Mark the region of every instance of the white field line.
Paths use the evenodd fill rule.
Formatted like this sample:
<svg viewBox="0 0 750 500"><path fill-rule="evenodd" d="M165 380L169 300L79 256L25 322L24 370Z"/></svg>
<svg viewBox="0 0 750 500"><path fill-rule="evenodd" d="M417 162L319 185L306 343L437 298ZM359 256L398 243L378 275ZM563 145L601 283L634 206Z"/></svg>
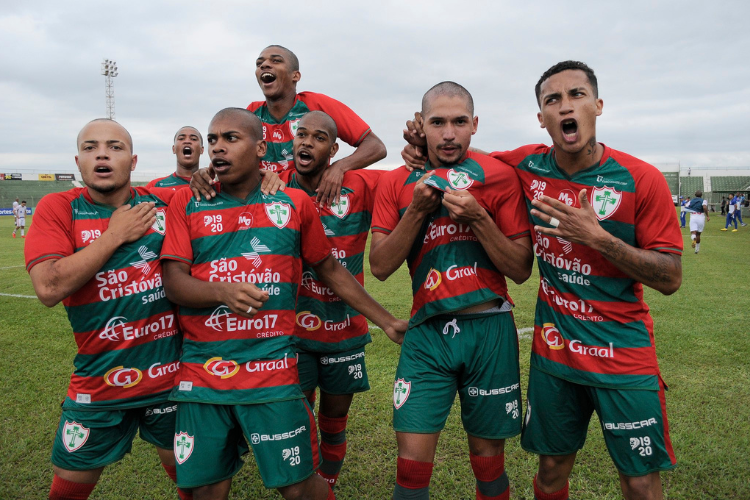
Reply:
<svg viewBox="0 0 750 500"><path fill-rule="evenodd" d="M0 270L11 269L25 267L24 265L18 265L14 266L0 267Z"/></svg>
<svg viewBox="0 0 750 500"><path fill-rule="evenodd" d="M37 299L37 297L35 296L22 295L18 294L14 294L0 293L0 296L11 297L19 298L32 299Z"/></svg>

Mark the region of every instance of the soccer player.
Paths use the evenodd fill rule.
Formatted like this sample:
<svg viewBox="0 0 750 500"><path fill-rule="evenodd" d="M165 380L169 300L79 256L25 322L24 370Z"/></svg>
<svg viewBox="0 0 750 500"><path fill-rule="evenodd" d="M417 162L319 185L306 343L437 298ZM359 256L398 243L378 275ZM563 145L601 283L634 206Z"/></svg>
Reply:
<svg viewBox="0 0 750 500"><path fill-rule="evenodd" d="M13 203L12 206L12 210L14 217L14 230L12 234L14 239L16 235L17 223L18 222L17 217L16 210L19 205L19 198L17 197Z"/></svg>
<svg viewBox="0 0 750 500"><path fill-rule="evenodd" d="M565 61L548 68L536 85L539 124L548 131L554 146L534 145L491 155L514 166L521 181L534 226L534 246L540 273L540 286L536 310L526 417L521 441L523 448L539 455L539 469L533 483L536 499L559 500L568 498L568 479L578 451L583 445L592 411L599 415L606 444L616 466L625 498L662 498L660 471L672 469L676 464L668 430L664 391L653 342L653 321L643 300L643 284L667 295L676 292L682 281L682 240L665 177L654 167L596 141L596 120L603 108L594 71L579 61ZM419 146L420 129L411 121L404 137ZM404 159L415 160L414 148L404 151Z"/></svg>
<svg viewBox="0 0 750 500"><path fill-rule="evenodd" d="M264 138L267 142L268 148L261 164L262 168L278 172L294 168L293 147L292 143L299 119L310 110L322 110L333 118L337 126L339 138L356 148L352 154L331 164L325 172L317 189L317 200L323 208L336 201L340 193L344 173L350 170L364 168L386 157L387 152L384 144L361 118L344 104L325 95L306 91L297 93L297 84L301 78L298 59L294 53L280 45L272 45L265 48L257 58L255 75L266 100L251 103L247 108L258 116L263 124Z"/></svg>
<svg viewBox="0 0 750 500"><path fill-rule="evenodd" d="M685 229L686 225L686 220L687 208L690 203L690 197L688 196L681 201L680 206L680 227Z"/></svg>
<svg viewBox="0 0 750 500"><path fill-rule="evenodd" d="M99 119L86 124L78 135L76 162L86 187L47 195L39 202L25 249L26 266L36 293L43 304L51 308L62 300L79 348L52 451L54 474L49 499L87 499L105 466L120 460L130 449L136 432L140 431L141 438L155 445L163 467L171 478L175 478L175 459L172 450L176 408L168 399L179 363L180 334L175 316L162 288L162 267L158 259L165 233L164 216L173 191L131 188L130 176L137 163L130 134L116 121ZM190 498L189 493L178 490L180 498Z"/></svg>
<svg viewBox="0 0 750 500"><path fill-rule="evenodd" d="M315 388L320 387L320 408L318 414L318 427L320 431L322 463L318 472L334 487L344 462L347 447L346 430L349 409L355 393L369 390L364 347L371 339L366 318L350 307L322 283L311 266L304 264L296 310L298 314L295 330L298 352L298 366L301 388L312 406L315 399ZM345 172L338 203L318 208L333 254L360 284L364 285L363 263L366 242L372 216L375 189L369 185L376 182L383 170L358 170ZM336 122L323 111L311 111L300 119L293 142L296 170L282 172L281 177L289 187L304 190L315 203L317 195L316 191L331 160L338 150Z"/></svg>
<svg viewBox="0 0 750 500"><path fill-rule="evenodd" d="M690 226L692 245L695 254L699 253L700 248L701 234L705 227L705 223L710 220L708 213L708 201L702 198L702 190L695 191L695 196L690 202L687 208L690 213Z"/></svg>
<svg viewBox="0 0 750 500"><path fill-rule="evenodd" d="M184 126L177 131L173 140L172 151L176 156L176 171L168 176L155 179L148 183L146 187L170 187L175 190L181 187L189 186L191 176L199 169L200 158L204 151L203 142L203 137L197 129L191 126Z"/></svg>
<svg viewBox="0 0 750 500"><path fill-rule="evenodd" d="M519 373L517 336L505 276L520 284L529 277L533 261L527 216L518 179L510 167L488 157L467 151L478 124L471 95L465 88L453 82L441 82L428 91L421 102L428 155L427 174L402 167L381 176L373 216L370 261L372 273L383 281L407 261L410 272L414 297L409 328L403 344L394 384L394 424L398 447L397 476L393 499L426 499L439 435L458 391L462 409L462 419L468 438L471 465L476 477L477 499L509 499L509 481L504 469L504 440L518 434L521 430Z"/></svg>
<svg viewBox="0 0 750 500"><path fill-rule="evenodd" d="M738 204L735 196L731 194L728 196L727 207L727 211L725 227L720 230L723 231L727 231L730 225L734 222L734 228L731 232L737 232L738 228L736 214Z"/></svg>
<svg viewBox="0 0 750 500"><path fill-rule="evenodd" d="M292 188L276 195L261 194L259 164L266 151L260 119L245 109L230 108L220 111L211 121L207 138L211 162L219 178L214 199L195 202L187 189L177 193L168 213L168 236L162 252L167 296L180 307L179 318L186 337L172 398L179 403L174 445L179 485L193 488L194 498L227 498L232 477L242 465L237 445L244 435L252 445L262 479L268 488L277 488L285 499L334 499L333 493L326 481L314 472L320 463L314 414L300 389L294 345L295 303L302 276L302 264L308 264L326 287L380 327L395 341L400 342L407 323L394 318L367 294L351 274L334 257L314 205L306 193ZM323 320L308 314L302 322L310 329L320 328Z"/></svg>
<svg viewBox="0 0 750 500"><path fill-rule="evenodd" d="M747 226L747 224L743 221L741 212L743 204L744 204L745 198L739 191L735 196L736 202L736 208L735 217L739 222L742 227Z"/></svg>
<svg viewBox="0 0 750 500"><path fill-rule="evenodd" d="M20 205L16 206L13 210L14 210L15 222L16 226L13 232L13 237L15 238L17 229L20 229L21 238L25 238L25 228L26 206L26 202L27 201L23 200Z"/></svg>

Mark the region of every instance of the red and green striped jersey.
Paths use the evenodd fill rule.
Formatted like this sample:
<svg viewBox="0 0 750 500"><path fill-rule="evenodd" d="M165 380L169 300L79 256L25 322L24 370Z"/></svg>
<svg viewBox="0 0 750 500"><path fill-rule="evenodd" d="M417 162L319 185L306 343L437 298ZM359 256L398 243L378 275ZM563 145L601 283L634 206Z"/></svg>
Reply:
<svg viewBox="0 0 750 500"><path fill-rule="evenodd" d="M170 175L165 177L155 179L149 182L146 186L147 188L158 187L169 187L174 190L189 186L191 178L187 177L178 176L175 172Z"/></svg>
<svg viewBox="0 0 750 500"><path fill-rule="evenodd" d="M164 238L166 205L174 193L171 189L131 188L132 196L128 203L155 202L158 213L157 222L137 241L120 246L94 277L63 301L75 338L78 350L74 360L74 369L64 404L65 408L100 410L138 407L167 400L177 370L181 338L175 315L162 287L162 267L158 258ZM30 229L25 248L27 271L45 260L65 258L85 249L106 231L114 208L93 202L86 188L75 188L70 191L45 195L36 208L34 225Z"/></svg>
<svg viewBox="0 0 750 500"><path fill-rule="evenodd" d="M438 209L426 218L407 258L412 279L413 303L410 322L411 328L431 317L460 310L498 298L512 302L508 294L505 278L496 268L469 226L454 222L441 204ZM489 213L504 235L512 240L529 236L529 225L518 180L511 167L488 157L470 152L461 163L448 167L432 168L429 162L425 165L426 171L432 171L455 190L468 190ZM412 201L414 185L425 172L421 171L409 172L404 166L383 175L377 191L372 226L372 232L391 233Z"/></svg>
<svg viewBox="0 0 750 500"><path fill-rule="evenodd" d="M361 347L371 341L366 318L345 303L319 280L313 268L305 264L303 271L302 282L297 301L297 322L295 332L298 347L308 351L329 353L345 351ZM339 203L322 209L315 203L316 193L307 191L298 183L298 172L288 171L281 175L289 187L301 189L307 193L320 215L326 235L333 249L333 256L364 286L363 262L367 237L370 226L374 201L374 190L368 186L385 171L379 170L358 170L345 173Z"/></svg>
<svg viewBox="0 0 750 500"><path fill-rule="evenodd" d="M196 202L189 190L178 190L169 209L167 222L168 232L162 251L162 259L171 259L189 263L192 277L205 281L249 282L268 292L269 299L251 319L233 314L226 305L204 308L179 307L179 318L184 334L183 350L172 400L224 404L248 404L301 398L294 345L295 305L304 263L317 265L332 253L313 203L305 193L295 189L268 196L262 194L259 186L245 199L238 199L222 191L221 184L216 184L217 197Z"/></svg>
<svg viewBox="0 0 750 500"><path fill-rule="evenodd" d="M267 152L260 164L262 169L274 171L278 173L290 169L294 169L293 148L293 141L299 120L309 111L320 110L332 117L336 124L339 138L353 147L357 147L370 132L370 128L357 114L344 104L323 94L308 92L299 92L293 107L281 121L277 121L269 112L266 101L253 102L246 108L258 116L263 124L263 137L267 142Z"/></svg>
<svg viewBox="0 0 750 500"><path fill-rule="evenodd" d="M643 297L642 284L630 278L618 269L600 253L586 246L536 233L533 237L541 280L537 301L531 362L532 366L547 373L581 384L601 387L658 390L659 370L654 346L653 321ZM633 157L605 146L600 163L569 176L556 165L553 148L542 145L530 145L515 150L491 155L516 167L530 209L532 199L545 195L579 208L578 194L584 187L601 226L610 233L633 247L681 255L682 238L665 178L655 167ZM532 224L545 225L539 218L532 217Z"/></svg>

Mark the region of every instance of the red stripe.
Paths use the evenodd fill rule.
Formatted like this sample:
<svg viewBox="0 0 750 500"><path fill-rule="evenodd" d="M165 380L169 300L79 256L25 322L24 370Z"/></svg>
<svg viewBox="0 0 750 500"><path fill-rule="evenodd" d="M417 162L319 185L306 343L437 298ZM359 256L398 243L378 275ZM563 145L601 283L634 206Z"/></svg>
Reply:
<svg viewBox="0 0 750 500"><path fill-rule="evenodd" d="M237 390L263 388L299 384L296 357L286 359L286 368L265 369L252 372L247 371L247 363L237 364L238 368L234 374L222 379L221 376L209 373L202 364L194 363L182 363L176 380L193 382L194 387L205 387L220 390ZM257 362L249 362L251 367L258 367L257 363L263 363L283 360L269 360Z"/></svg>
<svg viewBox="0 0 750 500"><path fill-rule="evenodd" d="M665 384L659 375L659 397L662 414L662 418L664 430L664 435L665 447L668 453L672 465L676 465L676 456L675 456L669 432L669 425L667 415L665 395Z"/></svg>
<svg viewBox="0 0 750 500"><path fill-rule="evenodd" d="M148 370L141 372L141 379L135 385L128 387L111 386L106 383L104 376L84 377L72 374L67 396L76 402L78 394L90 394L92 403L106 401L141 397L168 391L173 388L175 378L174 373L165 373L159 376L152 377Z"/></svg>
<svg viewBox="0 0 750 500"><path fill-rule="evenodd" d="M128 349L164 338L171 337L179 333L179 326L173 311L168 311L144 319L126 322L120 325L110 325L109 330L99 329L93 331L76 333L75 337L78 348L78 353L84 355L94 355L112 351Z"/></svg>
<svg viewBox="0 0 750 500"><path fill-rule="evenodd" d="M206 322L212 316L206 315L179 315L180 323L185 334L185 338L195 342L210 342L237 339L261 339L270 337L291 335L294 330L295 320L294 310L270 310L266 311L262 310L250 319L233 314L220 318L216 324L218 330L206 326ZM261 325L265 327L256 329L255 325ZM276 315L275 323L272 315ZM265 328L266 323L270 328Z"/></svg>
<svg viewBox="0 0 750 500"><path fill-rule="evenodd" d="M308 404L305 404L305 408L307 412L311 431L310 432L311 445L313 465L313 470L319 469L320 464L320 454L318 442L318 437L317 428L315 420L315 416L312 410Z"/></svg>
<svg viewBox="0 0 750 500"><path fill-rule="evenodd" d="M488 289L500 296L508 298L507 285L504 276L495 270L477 267L477 275L456 277L457 269L453 269L449 272L445 271L440 272L440 283L433 289L425 288L425 283L421 284L415 295L412 310L412 316L427 303L450 298L457 298L480 289ZM462 267L462 271L468 268Z"/></svg>
<svg viewBox="0 0 750 500"><path fill-rule="evenodd" d="M187 222L190 229L190 236L193 240L203 237L225 235L231 232L239 232L253 228L275 227L265 210L265 204L261 203L218 209L209 209L187 214ZM300 228L300 218L290 213L289 223L284 227L299 230ZM219 230L218 224L221 224L221 230Z"/></svg>
<svg viewBox="0 0 750 500"><path fill-rule="evenodd" d="M548 284L548 292L544 291L544 286L539 287L538 299L547 304L558 313L570 316L576 314L588 317L602 317L604 321L612 321L620 323L629 323L634 321L643 320L648 316L648 308L640 298L638 302L621 302L584 300L571 293L562 293Z"/></svg>

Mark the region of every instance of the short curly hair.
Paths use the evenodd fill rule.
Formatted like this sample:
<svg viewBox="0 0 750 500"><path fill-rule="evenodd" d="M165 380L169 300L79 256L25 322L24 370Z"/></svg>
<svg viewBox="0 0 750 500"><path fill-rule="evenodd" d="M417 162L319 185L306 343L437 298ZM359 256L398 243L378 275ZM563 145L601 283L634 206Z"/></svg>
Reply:
<svg viewBox="0 0 750 500"><path fill-rule="evenodd" d="M579 70L585 73L589 82L593 88L595 98L598 98L598 85L596 76L593 69L584 63L579 61L568 60L557 63L544 72L535 86L535 92L538 105L541 107L540 97L541 87L542 83L554 75L563 71L570 70Z"/></svg>

